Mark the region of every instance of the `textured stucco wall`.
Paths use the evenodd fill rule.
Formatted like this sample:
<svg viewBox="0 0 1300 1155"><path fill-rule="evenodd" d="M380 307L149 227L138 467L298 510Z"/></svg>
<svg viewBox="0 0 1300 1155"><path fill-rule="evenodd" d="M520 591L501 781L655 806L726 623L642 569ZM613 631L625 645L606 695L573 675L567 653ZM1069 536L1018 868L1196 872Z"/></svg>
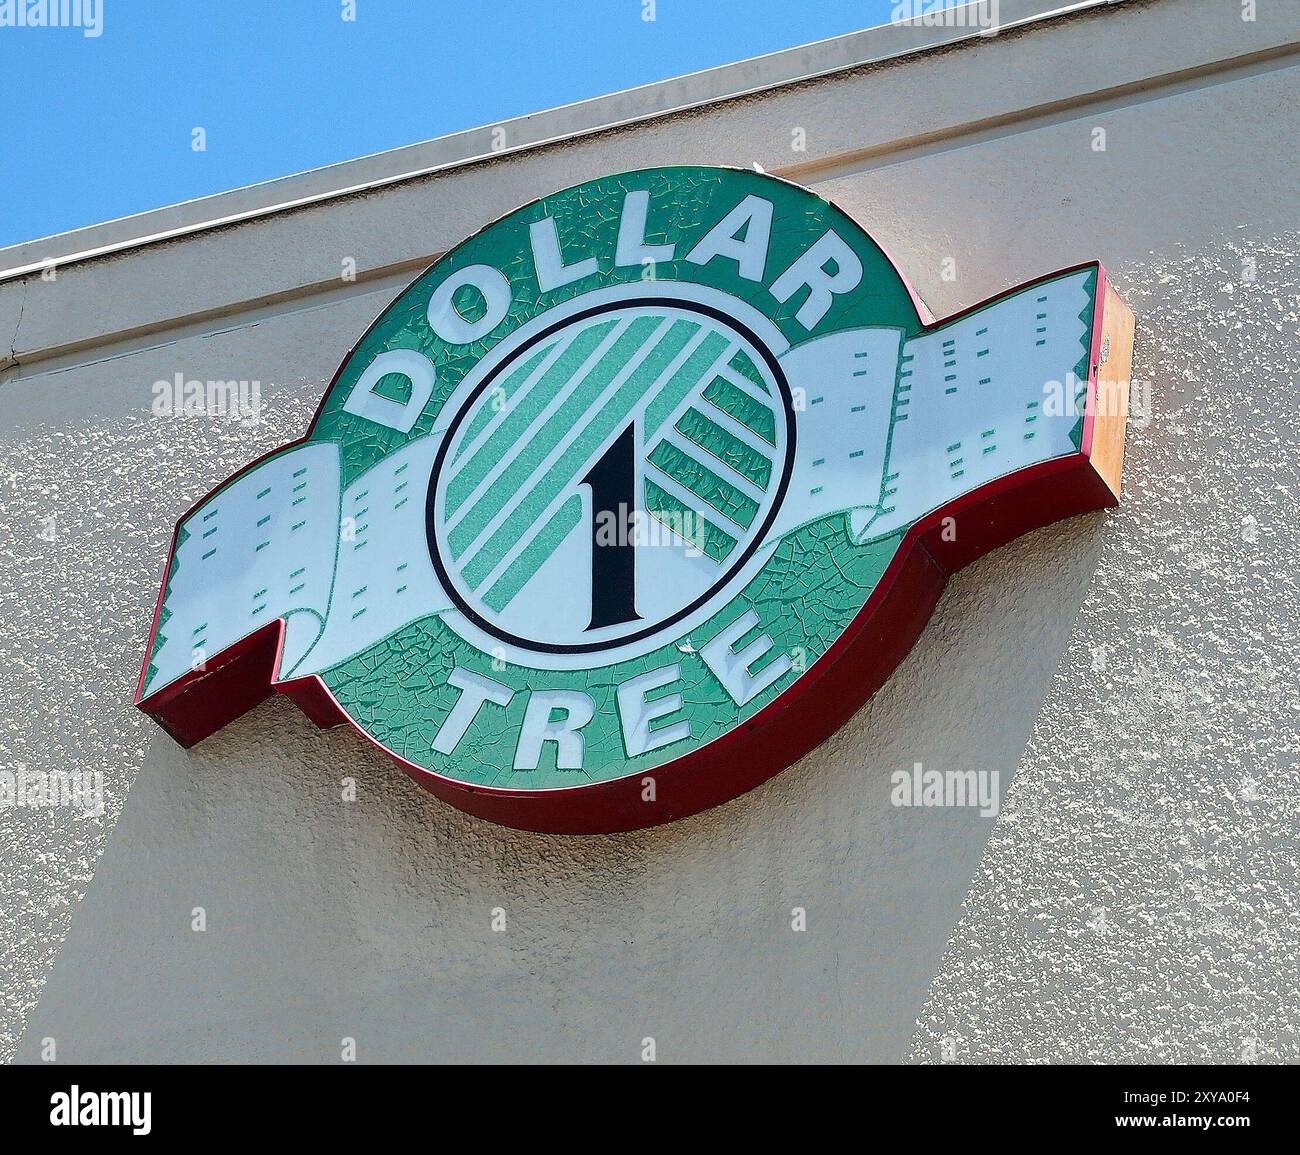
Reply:
<svg viewBox="0 0 1300 1155"><path fill-rule="evenodd" d="M1294 416L1300 365L1300 233L1256 237L1244 226L1235 238L1125 269L1130 301L1138 312L1140 364L1156 385L1153 423L1133 436L1126 468L1127 500L1111 521L1086 598L921 1018L911 1055L916 1060L1087 1061L1218 1062L1300 1060L1300 914L1295 887L1300 834L1300 615L1297 611L1300 439ZM1259 279L1242 283L1243 260L1254 260Z"/></svg>
<svg viewBox="0 0 1300 1155"><path fill-rule="evenodd" d="M1167 3L1110 12L900 66L495 165L491 198L439 181L246 228L0 288L0 329L19 351L75 326L78 285L101 286L103 323L129 335L5 372L0 437L0 676L6 709L0 752L6 764L103 769L109 798L103 819L8 809L0 820L0 1053L34 1061L49 1036L68 1060L338 1059L340 1038L356 1037L361 1059L638 1060L643 1036L656 1037L660 1060L1300 1059L1300 902L1297 898L1296 525L1300 295L1294 56L1274 55L1063 109L1051 101L1054 70L1080 28L1117 69L1214 35L1234 57L1238 6L1204 2L1190 31ZM752 133L756 124L787 149L792 124L810 128L809 180L879 236L940 316L1042 272L1100 256L1140 319L1134 375L1150 382L1153 415L1130 430L1124 506L1031 534L958 575L917 647L887 685L832 741L762 788L720 809L654 831L579 840L520 834L474 820L431 799L352 733L319 733L286 702L268 703L188 753L128 707L168 535L178 512L241 464L301 431L338 361L397 286L386 282L147 333L131 330L158 301L201 305L310 251L324 276L368 243L407 259L443 242L412 230L416 216L466 233L506 206L595 172L677 159L781 164ZM817 144L818 129L867 136L885 113L860 103L858 84L905 101L950 78L971 106L1002 93L1010 48L1043 91L1035 114L875 156ZM198 378L260 378L269 404L257 428L149 418L150 385L179 371ZM921 760L930 768L999 770L1008 802L996 823L964 810L902 810L889 805L889 774ZM1166 12L1167 39L1138 35L1146 10ZM136 277L158 297L110 298ZM791 907L807 908L808 932L791 933ZM357 802L340 801L342 777L358 780ZM190 931L192 907L206 908L208 931ZM59 529L50 543L36 533L50 513ZM494 907L506 910L506 932L489 930Z"/></svg>

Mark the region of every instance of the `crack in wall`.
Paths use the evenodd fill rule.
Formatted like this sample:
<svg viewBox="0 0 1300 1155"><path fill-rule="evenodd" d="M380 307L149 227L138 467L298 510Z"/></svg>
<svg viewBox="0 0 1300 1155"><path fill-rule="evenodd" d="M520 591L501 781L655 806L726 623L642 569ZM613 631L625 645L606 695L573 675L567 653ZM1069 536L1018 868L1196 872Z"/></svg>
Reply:
<svg viewBox="0 0 1300 1155"><path fill-rule="evenodd" d="M10 348L4 363L0 365L0 372L18 368L19 362L17 355L18 340L25 312L29 290L29 278L22 278L22 295L20 302L18 315L10 342Z"/></svg>

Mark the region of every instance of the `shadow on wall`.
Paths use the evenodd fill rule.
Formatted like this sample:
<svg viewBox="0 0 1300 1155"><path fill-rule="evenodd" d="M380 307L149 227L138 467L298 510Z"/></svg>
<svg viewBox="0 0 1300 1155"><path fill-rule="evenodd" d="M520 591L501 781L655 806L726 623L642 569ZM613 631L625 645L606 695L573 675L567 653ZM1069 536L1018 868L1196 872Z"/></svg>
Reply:
<svg viewBox="0 0 1300 1155"><path fill-rule="evenodd" d="M988 1062L1295 1062L1300 1059L1300 989L1295 944L1300 938L1300 897L1295 888L1300 814L1297 720L1300 716L1300 621L1294 589L1300 566L1300 443L1295 384L1300 368L1300 233L1245 225L1191 253L1173 246L1114 271L1139 320L1134 372L1151 383L1154 402L1150 425L1130 432L1125 501L1113 517L1080 620L1025 752L1017 785L980 866L959 924L921 1018L911 1058L940 1062L946 1044L955 1059Z"/></svg>
<svg viewBox="0 0 1300 1155"><path fill-rule="evenodd" d="M1096 514L1043 529L978 562L955 578L916 648L878 695L826 744L766 785L718 809L662 827L624 835L564 837L517 832L473 819L431 797L350 729L319 733L288 702L273 699L188 753L157 733L18 1053L19 1060L36 1061L44 1038L56 1038L60 1061L339 1061L344 1039L356 1039L357 1060L639 1061L650 1037L659 1061L901 1060L994 821L969 808L900 808L891 804L891 775L920 761L927 770L997 771L1005 794L1101 553L1107 515ZM343 778L356 780L356 802L341 799Z"/></svg>

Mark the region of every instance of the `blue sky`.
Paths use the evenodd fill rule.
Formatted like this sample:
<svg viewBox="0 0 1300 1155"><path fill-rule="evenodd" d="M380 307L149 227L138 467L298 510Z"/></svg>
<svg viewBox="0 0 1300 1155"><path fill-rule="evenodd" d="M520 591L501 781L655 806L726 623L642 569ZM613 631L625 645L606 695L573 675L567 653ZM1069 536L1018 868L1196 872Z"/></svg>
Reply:
<svg viewBox="0 0 1300 1155"><path fill-rule="evenodd" d="M344 0L102 0L102 35L90 39L76 29L0 28L0 246L348 159L553 106L888 22L895 0L656 0L654 21L642 20L643 0L355 0L356 21L342 20ZM207 152L190 148L195 126L206 130Z"/></svg>

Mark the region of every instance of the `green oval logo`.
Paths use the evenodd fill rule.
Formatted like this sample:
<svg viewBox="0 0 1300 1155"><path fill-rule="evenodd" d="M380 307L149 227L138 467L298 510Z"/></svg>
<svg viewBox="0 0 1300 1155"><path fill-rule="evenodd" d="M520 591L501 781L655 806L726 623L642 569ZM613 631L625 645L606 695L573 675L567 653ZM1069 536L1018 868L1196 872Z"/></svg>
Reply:
<svg viewBox="0 0 1300 1155"><path fill-rule="evenodd" d="M923 324L909 289L880 248L850 218L809 191L760 173L687 166L630 173L585 183L517 210L443 256L381 315L338 372L305 439L250 467L199 504L179 525L140 695L141 704L187 741L220 724L220 708L197 706L214 670L270 664L266 682L296 697L319 722L349 720L441 795L500 820L549 829L610 829L658 822L740 792L819 740L898 660L887 641L876 645L882 671L816 697L817 683L837 671L900 573L912 540L946 507L1052 462L1083 458L1084 422L1073 412L1049 413L1044 384L1073 375L1071 402L1088 390L1099 274L1094 265L1046 279L939 326Z"/></svg>

